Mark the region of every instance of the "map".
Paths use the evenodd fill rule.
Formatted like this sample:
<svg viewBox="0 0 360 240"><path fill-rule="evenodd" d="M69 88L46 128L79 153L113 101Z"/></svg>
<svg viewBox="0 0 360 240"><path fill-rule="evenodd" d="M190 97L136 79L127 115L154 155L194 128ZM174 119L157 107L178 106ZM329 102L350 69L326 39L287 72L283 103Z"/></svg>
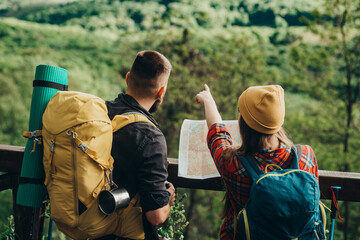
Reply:
<svg viewBox="0 0 360 240"><path fill-rule="evenodd" d="M178 175L181 177L196 179L205 179L220 176L217 170L212 158L206 142L208 132L208 128L205 120L193 120L185 119L182 125L180 134L179 155L179 162ZM241 140L239 129L238 120L227 120L223 121L230 133L233 141L233 146L240 145Z"/></svg>

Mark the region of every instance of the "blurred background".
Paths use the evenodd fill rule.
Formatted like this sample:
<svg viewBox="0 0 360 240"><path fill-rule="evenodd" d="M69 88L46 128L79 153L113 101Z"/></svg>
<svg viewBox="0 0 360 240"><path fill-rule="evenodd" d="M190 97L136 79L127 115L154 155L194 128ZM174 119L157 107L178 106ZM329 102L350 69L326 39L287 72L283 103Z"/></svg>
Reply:
<svg viewBox="0 0 360 240"><path fill-rule="evenodd" d="M168 157L177 158L180 130L183 119L204 119L203 111L193 100L206 82L211 89L224 120L238 119L237 99L243 90L252 85L279 84L285 89L286 107L285 127L294 143L311 145L317 157L320 169L353 172L360 172L360 66L360 0L300 0L198 0L138 0L134 1L108 0L85 1L79 0L0 0L0 144L25 146L26 141L21 132L28 129L33 79L36 66L42 64L58 66L69 70L69 90L80 91L97 95L107 100L113 99L125 89L125 77L137 52L146 49L159 51L169 59L173 66L164 103L155 115L168 142ZM186 194L182 201L189 226L182 230L185 239L217 240L222 221L219 216L222 209L224 192L182 189L177 189L179 196ZM340 202L339 208L344 221L337 221L335 239L353 240L360 239L360 204ZM12 201L11 190L0 192L0 238L7 239L11 230ZM60 233L54 232L54 239L66 239ZM331 202L324 201L329 207Z"/></svg>

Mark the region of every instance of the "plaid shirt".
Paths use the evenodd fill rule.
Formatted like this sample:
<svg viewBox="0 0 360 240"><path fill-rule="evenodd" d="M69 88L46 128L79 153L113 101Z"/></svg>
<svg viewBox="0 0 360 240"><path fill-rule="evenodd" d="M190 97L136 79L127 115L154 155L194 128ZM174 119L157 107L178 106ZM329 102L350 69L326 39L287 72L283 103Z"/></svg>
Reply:
<svg viewBox="0 0 360 240"><path fill-rule="evenodd" d="M223 157L223 153L232 147L232 140L230 134L224 124L215 123L210 127L207 138L208 146L217 168L226 186L229 199L231 205L220 231L220 240L233 240L233 222L234 214L240 211L248 200L251 186L253 182L248 173L243 166L240 160L241 156L234 155L236 156L227 159ZM275 164L284 169L288 169L292 162L293 157L291 152L291 148L281 144L279 149L272 151L265 149L260 153L257 153L253 156L261 167L264 171L267 164ZM302 146L302 152L301 157L299 160L299 168L313 174L318 178L318 168L315 154L310 146ZM271 171L276 170L269 166L268 170Z"/></svg>

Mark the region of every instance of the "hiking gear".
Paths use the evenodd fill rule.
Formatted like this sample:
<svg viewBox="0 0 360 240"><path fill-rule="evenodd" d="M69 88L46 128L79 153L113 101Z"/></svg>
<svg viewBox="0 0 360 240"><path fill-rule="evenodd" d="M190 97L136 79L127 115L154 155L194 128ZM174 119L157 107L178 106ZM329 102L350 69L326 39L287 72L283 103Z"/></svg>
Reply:
<svg viewBox="0 0 360 240"><path fill-rule="evenodd" d="M50 217L49 222L48 233L48 237L47 240L52 240L53 225L54 223L52 219Z"/></svg>
<svg viewBox="0 0 360 240"><path fill-rule="evenodd" d="M126 207L127 207L130 202L130 198L129 194L126 190L125 188L117 188L110 190L104 190L100 193L98 198L99 206L100 209L103 213L108 215L119 209Z"/></svg>
<svg viewBox="0 0 360 240"><path fill-rule="evenodd" d="M254 130L261 133L268 134L273 134L279 131L284 122L285 112L284 90L281 86L277 85L270 85L266 86L256 86L247 88L240 96L238 100L239 110L241 115L249 127Z"/></svg>
<svg viewBox="0 0 360 240"><path fill-rule="evenodd" d="M234 145L232 137L224 124L217 123L212 125L209 129L208 133L207 142L216 166L223 179L227 189L227 207L232 210L227 212L220 230L220 239L225 240L234 240L234 231L233 227L234 219L234 215L240 212L247 202L249 198L251 185L253 181L243 166L241 160L242 156L238 154L230 158L228 153L232 150ZM280 142L280 147L272 151L265 149L260 150L260 152L256 153L252 156L263 170L268 163L274 163L285 169L289 168L293 158L291 148L281 143ZM318 164L313 149L307 145L301 145L301 158L299 158L299 168L304 170L318 177Z"/></svg>
<svg viewBox="0 0 360 240"><path fill-rule="evenodd" d="M59 89L59 85L63 91L68 85L67 70L58 67L46 65L37 65L35 72L35 79L33 82L33 89L30 112L29 125L28 131L25 131L23 135L27 140L22 163L19 186L18 186L16 202L19 205L37 208L42 208L44 199L46 195L46 189L43 183L44 175L44 171L42 163L43 155L43 149L41 143L42 116L49 101Z"/></svg>
<svg viewBox="0 0 360 240"><path fill-rule="evenodd" d="M234 238L244 240L290 240L292 239L305 240L325 239L323 223L321 219L324 216L323 211L319 205L320 199L320 192L318 182L314 175L299 169L298 160L298 154L295 152L301 152L301 146L297 145L296 149L292 149L294 157L290 169L277 170L267 173L263 173L261 169L253 159L247 155L241 161L253 180L250 192L250 197L244 208L238 213L234 222Z"/></svg>
<svg viewBox="0 0 360 240"><path fill-rule="evenodd" d="M338 196L341 189L341 187L337 186L331 186L332 195L333 195L331 207L331 221L329 237L330 240L333 240L335 224L336 216L338 212L338 218L341 220L343 220L343 218L341 218L339 210L337 203Z"/></svg>
<svg viewBox="0 0 360 240"><path fill-rule="evenodd" d="M43 132L44 156L43 161L45 173L45 183L50 197L50 215L62 232L75 239L95 238L109 234L136 239L143 239L144 235L142 223L142 210L139 204L139 195L133 197L128 207L117 211L109 216L104 214L99 210L97 198L102 189L111 189L113 182L109 179L114 161L111 155L113 133L126 125L136 122L144 122L152 124L146 117L140 114L116 115L112 121L109 119L105 101L93 95L71 91L67 92L58 92L50 101L44 113L42 134Z"/></svg>

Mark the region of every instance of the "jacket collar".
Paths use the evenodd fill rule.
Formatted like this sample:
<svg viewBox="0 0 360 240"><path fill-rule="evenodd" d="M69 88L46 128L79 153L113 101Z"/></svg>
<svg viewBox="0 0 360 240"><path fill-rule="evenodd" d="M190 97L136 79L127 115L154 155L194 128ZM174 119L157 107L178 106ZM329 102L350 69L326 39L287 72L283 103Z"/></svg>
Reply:
<svg viewBox="0 0 360 240"><path fill-rule="evenodd" d="M159 126L158 124L150 112L149 112L140 105L133 97L129 95L124 93L120 93L118 96L118 100L122 101L124 103L131 108L144 115L152 122L158 127Z"/></svg>

